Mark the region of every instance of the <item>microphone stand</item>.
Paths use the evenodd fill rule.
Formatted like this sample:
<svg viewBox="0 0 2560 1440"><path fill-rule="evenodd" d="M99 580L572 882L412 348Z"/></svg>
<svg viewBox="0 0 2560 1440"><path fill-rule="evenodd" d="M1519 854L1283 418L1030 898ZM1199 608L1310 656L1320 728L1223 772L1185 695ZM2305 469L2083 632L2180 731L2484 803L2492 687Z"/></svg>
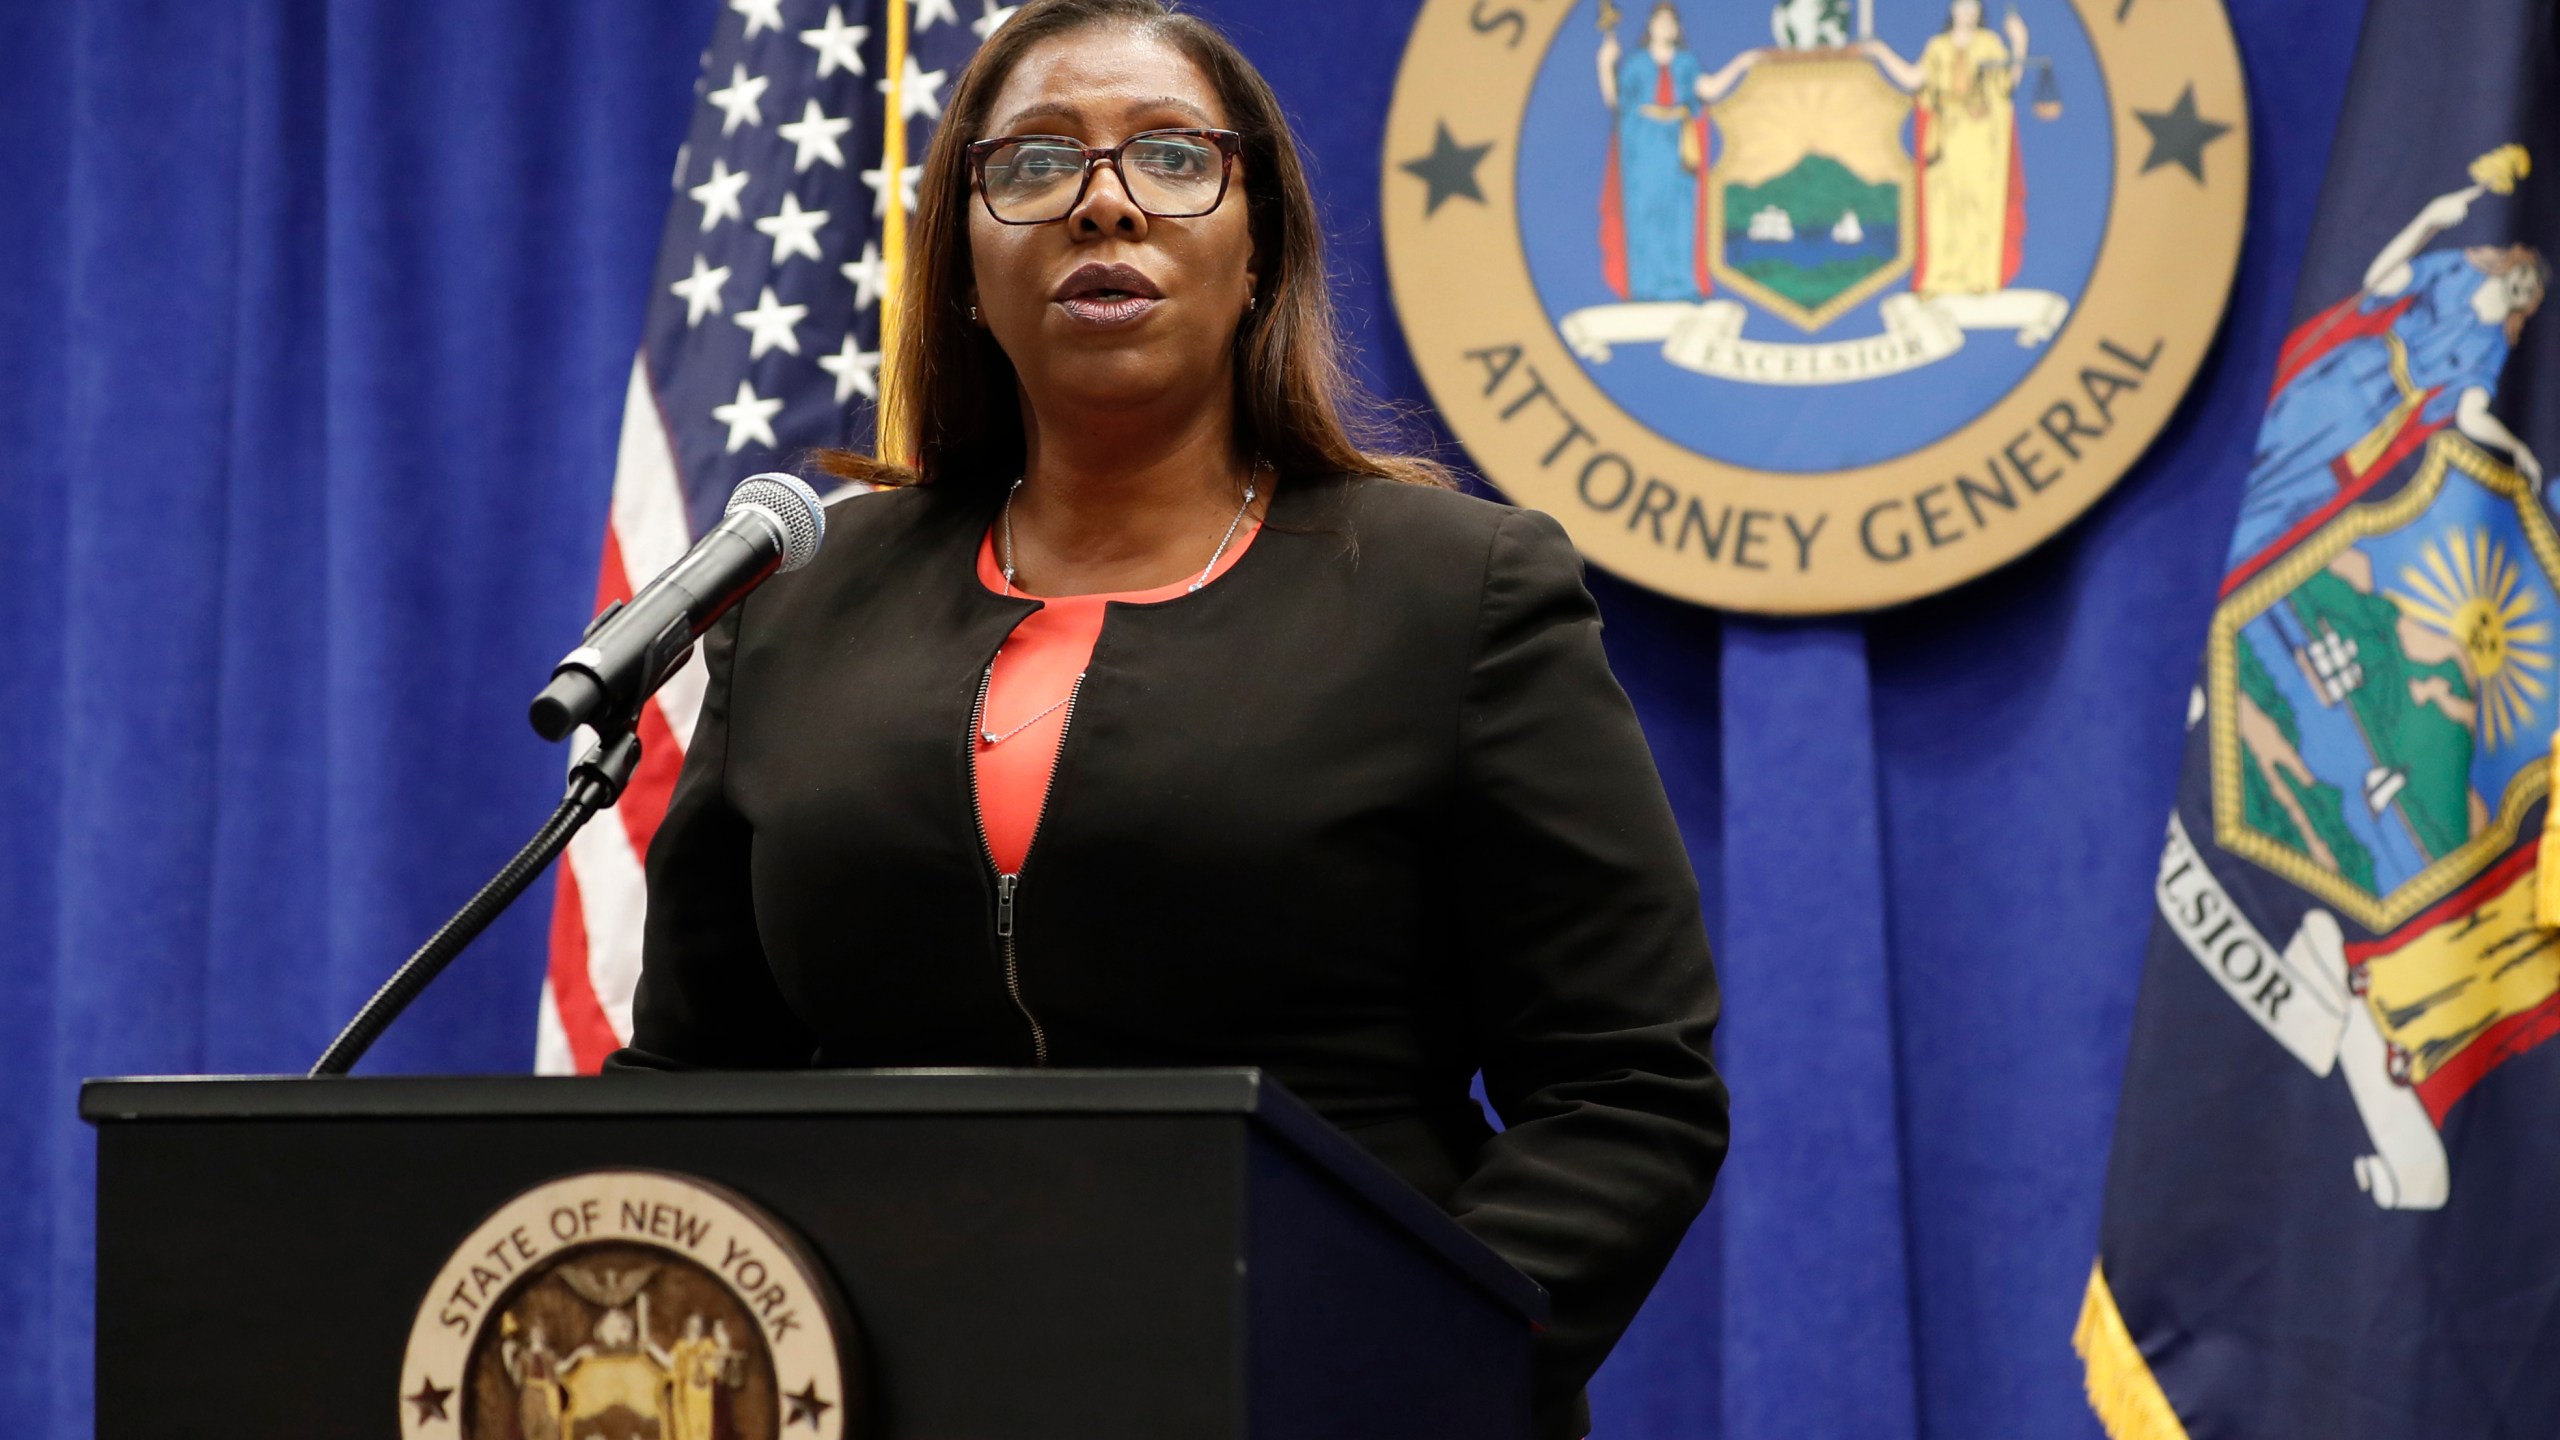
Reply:
<svg viewBox="0 0 2560 1440"><path fill-rule="evenodd" d="M308 1074L312 1077L346 1075L381 1034L438 975L544 871L592 816L615 803L636 768L641 753L632 718L614 723L571 770L566 793L558 808L514 858L418 949L378 990L336 1038Z"/></svg>

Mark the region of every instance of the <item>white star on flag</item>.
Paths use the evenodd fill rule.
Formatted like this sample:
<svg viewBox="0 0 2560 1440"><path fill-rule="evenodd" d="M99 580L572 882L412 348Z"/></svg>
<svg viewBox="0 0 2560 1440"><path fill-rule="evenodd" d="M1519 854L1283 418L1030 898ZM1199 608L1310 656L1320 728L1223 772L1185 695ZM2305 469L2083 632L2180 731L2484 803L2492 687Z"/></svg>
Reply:
<svg viewBox="0 0 2560 1440"><path fill-rule="evenodd" d="M823 158L834 168L842 169L847 165L838 140L854 126L851 118L832 118L825 115L814 97L805 102L802 119L777 126L777 134L796 145L795 173L806 172L817 159Z"/></svg>
<svg viewBox="0 0 2560 1440"><path fill-rule="evenodd" d="M937 92L946 80L947 71L923 71L913 53L904 56L903 80L896 88L902 112L906 117L940 118L943 109ZM893 87L887 79L875 83L882 95L891 95Z"/></svg>
<svg viewBox="0 0 2560 1440"><path fill-rule="evenodd" d="M951 0L915 0L915 29L919 32L929 28L939 19L956 25L960 23Z"/></svg>
<svg viewBox="0 0 2560 1440"><path fill-rule="evenodd" d="M741 379L733 402L712 407L712 417L728 427L727 453L737 453L751 438L769 450L778 448L778 442L770 422L784 407L785 402L779 398L766 399L757 396L748 380Z"/></svg>
<svg viewBox="0 0 2560 1440"><path fill-rule="evenodd" d="M1019 5L999 6L992 0L981 0L982 17L970 23L970 27L982 42L990 38L1019 9Z"/></svg>
<svg viewBox="0 0 2560 1440"><path fill-rule="evenodd" d="M723 312L721 289L732 275L729 267L709 267L701 254L694 257L690 276L673 284L670 291L687 302L687 328L697 325L706 314Z"/></svg>
<svg viewBox="0 0 2560 1440"><path fill-rule="evenodd" d="M748 171L731 172L722 158L715 157L711 176L704 183L689 190L688 194L705 208L700 230L707 235L723 219L744 220L739 196L751 178Z"/></svg>
<svg viewBox="0 0 2560 1440"><path fill-rule="evenodd" d="M751 332L750 360L760 358L769 350L777 348L794 355L802 353L794 329L808 314L808 305L780 305L772 287L762 287L759 305L755 309L739 313L732 317L734 323Z"/></svg>
<svg viewBox="0 0 2560 1440"><path fill-rule="evenodd" d="M773 239L771 264L778 268L792 255L800 254L817 261L824 258L815 237L816 233L829 220L826 210L802 210L796 195L786 191L782 198L781 208L776 214L753 221L754 228Z"/></svg>
<svg viewBox="0 0 2560 1440"><path fill-rule="evenodd" d="M861 350L851 332L842 338L840 350L836 354L818 357L816 363L836 377L834 401L841 406L857 391L876 403L878 397L876 375L880 357L878 352Z"/></svg>
<svg viewBox="0 0 2560 1440"><path fill-rule="evenodd" d="M767 77L748 75L744 64L735 64L730 85L706 95L708 102L723 113L722 136L730 136L739 124L762 125L760 101L771 82Z"/></svg>
<svg viewBox="0 0 2560 1440"><path fill-rule="evenodd" d="M779 11L781 0L730 0L729 9L745 17L746 21L745 38L751 40L764 29L770 28L778 31L784 28Z"/></svg>
<svg viewBox="0 0 2560 1440"><path fill-rule="evenodd" d="M900 192L903 206L911 214L917 207L922 164L901 167L900 178ZM885 216L886 205L885 182L885 167L862 170L863 182L872 190L874 199L872 215L876 219Z"/></svg>
<svg viewBox="0 0 2560 1440"><path fill-rule="evenodd" d="M799 39L818 53L817 77L823 79L842 68L856 75L865 73L865 64L859 49L868 37L868 27L844 24L840 6L830 5L822 28L801 31Z"/></svg>
<svg viewBox="0 0 2560 1440"><path fill-rule="evenodd" d="M840 271L855 287L855 308L859 310L868 308L877 302L886 285L887 268L879 252L876 242L866 241L860 260L841 264Z"/></svg>

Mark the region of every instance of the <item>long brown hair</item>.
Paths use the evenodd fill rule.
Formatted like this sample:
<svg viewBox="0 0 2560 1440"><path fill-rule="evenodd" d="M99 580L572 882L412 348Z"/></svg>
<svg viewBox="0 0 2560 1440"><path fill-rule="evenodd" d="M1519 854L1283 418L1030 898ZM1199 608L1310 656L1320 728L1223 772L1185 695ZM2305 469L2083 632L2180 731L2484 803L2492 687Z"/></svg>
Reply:
<svg viewBox="0 0 2560 1440"><path fill-rule="evenodd" d="M963 72L925 159L902 282L903 324L888 365L896 401L879 409L912 433L879 435L877 457L841 450L821 452L818 463L832 473L881 485L950 484L998 489L1023 472L1025 443L1015 369L993 337L969 322L966 298L972 285L967 144L987 130L989 111L1016 62L1043 41L1094 25L1123 24L1163 38L1207 75L1243 142L1242 191L1260 271L1253 309L1246 312L1235 339L1235 434L1240 460L1259 458L1284 477L1348 472L1424 484L1451 485L1447 470L1429 458L1376 449L1388 420L1349 373L1327 278L1317 208L1279 100L1257 70L1221 32L1161 0L1030 0L991 37Z"/></svg>
<svg viewBox="0 0 2560 1440"><path fill-rule="evenodd" d="M2519 343L2525 323L2538 311L2547 295L2551 271L2539 252L2524 243L2507 246L2472 246L2464 251L2466 260L2493 281L2503 281L2512 272L2523 270L2530 272L2535 281L2532 298L2509 312L2504 324L2504 336L2510 348Z"/></svg>
<svg viewBox="0 0 2560 1440"><path fill-rule="evenodd" d="M1671 44L1676 49L1686 48L1685 26L1673 0L1657 0L1648 14L1645 26L1645 34L1649 43L1653 21L1666 14L1673 20L1674 29Z"/></svg>

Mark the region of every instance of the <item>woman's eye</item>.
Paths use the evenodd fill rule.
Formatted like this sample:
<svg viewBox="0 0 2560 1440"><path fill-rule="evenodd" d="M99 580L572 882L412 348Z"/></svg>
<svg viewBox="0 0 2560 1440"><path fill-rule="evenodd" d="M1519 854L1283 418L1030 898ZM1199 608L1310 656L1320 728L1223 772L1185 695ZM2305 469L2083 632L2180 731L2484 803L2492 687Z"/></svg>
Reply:
<svg viewBox="0 0 2560 1440"><path fill-rule="evenodd" d="M1017 186L1049 184L1076 172L1081 157L1071 157L1062 151L1023 151L988 167L990 175L999 184Z"/></svg>
<svg viewBox="0 0 2560 1440"><path fill-rule="evenodd" d="M1182 145L1159 145L1146 148L1138 157L1142 166L1161 174L1178 177L1196 175L1207 169L1207 153L1197 147Z"/></svg>

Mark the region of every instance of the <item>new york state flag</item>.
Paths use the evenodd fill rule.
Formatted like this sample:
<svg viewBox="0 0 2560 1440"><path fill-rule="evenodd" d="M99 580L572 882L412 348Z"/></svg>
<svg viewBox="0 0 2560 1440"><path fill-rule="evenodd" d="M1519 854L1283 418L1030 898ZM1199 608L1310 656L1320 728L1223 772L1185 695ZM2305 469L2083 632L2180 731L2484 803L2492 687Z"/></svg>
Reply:
<svg viewBox="0 0 2560 1440"><path fill-rule="evenodd" d="M2296 303L2296 324L2278 359L2190 712L2185 768L2156 879L2157 914L2116 1135L2100 1249L2077 1334L2095 1407L2117 1440L2225 1436L2395 1439L2560 1435L2560 1044L2560 829L2548 826L2560 705L2560 529L2544 465L2560 458L2560 316L2544 315L2560 221L2560 20L2554 0L2372 0Z"/></svg>

